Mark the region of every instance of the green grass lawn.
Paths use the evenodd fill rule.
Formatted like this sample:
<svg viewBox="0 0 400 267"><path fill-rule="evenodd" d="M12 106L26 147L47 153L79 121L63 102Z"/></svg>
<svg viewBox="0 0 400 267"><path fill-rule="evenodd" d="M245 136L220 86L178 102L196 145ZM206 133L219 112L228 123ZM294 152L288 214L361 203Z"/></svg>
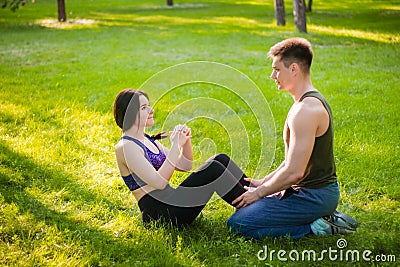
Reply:
<svg viewBox="0 0 400 267"><path fill-rule="evenodd" d="M176 6L168 9L164 0L132 1L66 1L68 22L64 24L53 23L58 13L55 1L42 0L26 4L15 13L0 8L0 265L13 266L252 266L320 265L395 266L393 262L367 262L362 259L362 252L368 250L381 259L400 261L400 159L399 116L400 1L375 0L313 1L313 12L307 14L308 34L296 33L293 21L291 1L285 1L287 26L275 27L273 1L175 0ZM306 237L300 240L266 239L261 241L247 240L230 234L226 226L226 221L233 209L215 196L192 226L183 230L155 226L146 229L142 224L137 204L119 176L114 157L114 146L121 135L112 118L112 104L117 93L126 87L137 88L156 73L180 63L195 61L211 61L228 65L248 76L260 90L268 103L267 128L260 127L257 116L253 112L261 98L244 98L228 88L209 83L187 84L172 88L160 86L152 89L158 127L149 130L154 132L171 126L164 121L180 123L186 122L192 127L195 156L198 163L212 153L223 152L245 160L242 166L248 174L260 178L255 169L261 166L266 174L282 161L284 152L281 131L292 100L286 92L278 92L273 81L269 79L271 62L265 57L269 47L278 41L292 36L304 36L313 43L315 56L312 71L313 83L330 101L335 116L335 153L341 190L340 210L348 213L361 222L358 232L350 236ZM330 248L338 250L338 260L332 260L326 255L322 261L290 261L289 251L313 250L320 252ZM275 252L273 259L259 260L256 254L266 246ZM360 261L346 262L344 254L349 250L360 250ZM190 109L194 99L204 101L203 108ZM337 244L339 237L347 240L347 246L339 251ZM286 251L287 263L278 259L278 250ZM267 156L263 155L261 147L272 147ZM177 174L172 182L177 183L186 176ZM266 144L262 139L262 133L271 133ZM191 110L194 119L187 118L186 110ZM233 130L239 123L246 131ZM174 73L173 78L181 78L182 73ZM237 148L238 139L246 142Z"/></svg>

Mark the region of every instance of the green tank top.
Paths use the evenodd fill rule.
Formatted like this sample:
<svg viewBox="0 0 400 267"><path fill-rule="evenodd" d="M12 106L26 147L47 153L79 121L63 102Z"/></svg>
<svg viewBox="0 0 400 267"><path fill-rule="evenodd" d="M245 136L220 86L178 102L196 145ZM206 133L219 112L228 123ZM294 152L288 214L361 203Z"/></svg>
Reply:
<svg viewBox="0 0 400 267"><path fill-rule="evenodd" d="M322 94L317 91L309 91L300 98L300 102L307 97L314 97L320 100L329 114L330 122L327 131L321 136L315 138L315 141L311 156L307 166L305 177L296 185L293 187L317 188L321 188L337 182L336 169L333 150L333 143L334 135L332 111L327 101Z"/></svg>

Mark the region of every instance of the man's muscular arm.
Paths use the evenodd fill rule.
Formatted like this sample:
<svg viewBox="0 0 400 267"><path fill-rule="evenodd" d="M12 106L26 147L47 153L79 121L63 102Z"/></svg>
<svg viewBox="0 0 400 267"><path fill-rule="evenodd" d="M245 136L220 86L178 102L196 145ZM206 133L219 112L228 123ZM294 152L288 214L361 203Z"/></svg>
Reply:
<svg viewBox="0 0 400 267"><path fill-rule="evenodd" d="M310 100L306 99L302 102L296 104L289 117L287 122L290 130L290 141L285 159L285 164L278 170L267 180L253 191L246 192L235 200L233 203L238 208L244 207L261 198L288 188L289 187L297 183L303 179L313 148L316 136L320 126L321 126L326 118L324 113L325 109L318 106L314 99Z"/></svg>

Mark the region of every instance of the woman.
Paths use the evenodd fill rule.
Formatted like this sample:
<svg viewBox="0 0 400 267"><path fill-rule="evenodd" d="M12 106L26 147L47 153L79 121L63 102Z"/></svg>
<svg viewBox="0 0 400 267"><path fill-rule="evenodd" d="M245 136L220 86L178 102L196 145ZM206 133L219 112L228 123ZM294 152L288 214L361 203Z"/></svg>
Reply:
<svg viewBox="0 0 400 267"><path fill-rule="evenodd" d="M192 158L191 129L184 125L177 125L170 134L171 145L170 150L155 140L162 138L161 134L151 137L145 133L145 128L154 125L154 110L150 107L147 93L130 89L125 89L118 94L114 103L114 116L116 123L122 130L122 137L116 146L116 155L119 171L125 183L132 192L137 201L142 214L142 219L145 224L153 220L160 220L164 222L169 222L177 226L184 226L192 223L215 192L231 205L234 200L245 192L250 181L235 163L227 156L223 154L216 155L205 162L200 168L193 172L176 188L170 187L169 182L175 170L182 171L190 171L192 167Z"/></svg>

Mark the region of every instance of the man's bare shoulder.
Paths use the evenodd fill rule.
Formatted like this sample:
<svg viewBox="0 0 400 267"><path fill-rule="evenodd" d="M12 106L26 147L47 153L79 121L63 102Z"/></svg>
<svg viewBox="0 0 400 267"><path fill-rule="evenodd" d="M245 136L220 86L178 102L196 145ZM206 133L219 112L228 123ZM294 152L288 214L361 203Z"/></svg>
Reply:
<svg viewBox="0 0 400 267"><path fill-rule="evenodd" d="M317 99L319 98L313 97L307 97L303 99L301 103L302 103L306 106L315 107L313 106L318 107L322 107L323 109L323 105L321 101L321 100Z"/></svg>
<svg viewBox="0 0 400 267"><path fill-rule="evenodd" d="M291 109L288 117L288 121L289 123L298 122L315 122L320 120L327 113L321 101L316 98L312 97L307 97L302 101L294 104Z"/></svg>
<svg viewBox="0 0 400 267"><path fill-rule="evenodd" d="M301 102L295 104L293 108L293 114L299 115L300 114L309 115L316 114L320 114L321 112L325 112L326 110L320 100L314 97L307 97Z"/></svg>

